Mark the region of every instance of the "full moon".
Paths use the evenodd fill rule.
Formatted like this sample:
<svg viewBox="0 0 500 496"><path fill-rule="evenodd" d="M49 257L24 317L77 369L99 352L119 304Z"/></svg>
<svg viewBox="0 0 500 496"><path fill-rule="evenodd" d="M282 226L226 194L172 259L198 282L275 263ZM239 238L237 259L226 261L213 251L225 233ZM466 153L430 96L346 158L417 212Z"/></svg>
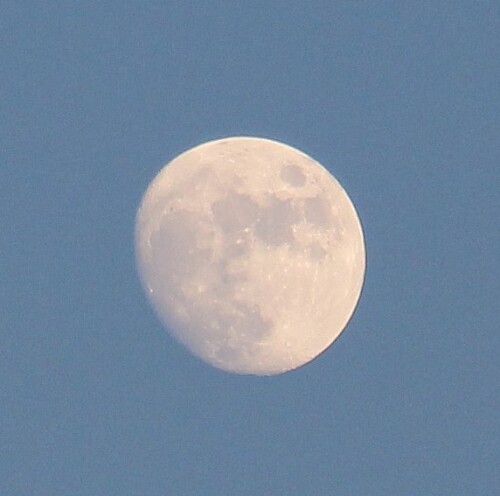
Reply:
<svg viewBox="0 0 500 496"><path fill-rule="evenodd" d="M315 160L295 148L273 140L251 137L230 137L201 144L183 153L166 165L152 181L144 195L136 217L135 242L138 272L145 291L160 319L170 333L195 355L215 367L238 374L270 375L284 373L308 363L329 347L345 328L357 305L363 284L365 269L365 249L361 224L352 202L337 180Z"/></svg>

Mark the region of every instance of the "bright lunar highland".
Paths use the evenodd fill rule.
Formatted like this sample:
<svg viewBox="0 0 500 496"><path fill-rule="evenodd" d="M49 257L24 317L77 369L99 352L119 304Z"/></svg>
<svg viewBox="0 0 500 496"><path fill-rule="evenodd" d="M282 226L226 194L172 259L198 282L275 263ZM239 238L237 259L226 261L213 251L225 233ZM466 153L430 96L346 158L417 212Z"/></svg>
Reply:
<svg viewBox="0 0 500 496"><path fill-rule="evenodd" d="M204 361L226 371L242 374L270 375L283 373L308 363L330 346L343 330L354 312L362 289L365 270L365 251L362 229L356 212L346 192L329 172L317 162L297 149L272 140L249 137L234 137L204 143L181 154L162 169L147 189L137 214L135 236L138 272L147 295L160 318L171 334Z"/></svg>

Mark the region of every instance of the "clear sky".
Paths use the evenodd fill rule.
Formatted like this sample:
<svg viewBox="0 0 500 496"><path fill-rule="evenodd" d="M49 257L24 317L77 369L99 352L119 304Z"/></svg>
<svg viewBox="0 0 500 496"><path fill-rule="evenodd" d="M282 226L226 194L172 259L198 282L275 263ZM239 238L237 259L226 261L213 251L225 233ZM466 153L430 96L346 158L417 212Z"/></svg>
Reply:
<svg viewBox="0 0 500 496"><path fill-rule="evenodd" d="M500 486L499 358L500 10L499 1L292 1L4 1L0 8L0 494L7 496L250 495L495 496ZM307 366L284 375L265 378L227 374L203 364L170 338L149 306L136 275L133 244L134 217L143 192L160 168L179 153L206 140L241 134L277 139L305 151L326 166L344 185L356 205L365 230L369 266L360 305L346 332L329 350Z"/></svg>

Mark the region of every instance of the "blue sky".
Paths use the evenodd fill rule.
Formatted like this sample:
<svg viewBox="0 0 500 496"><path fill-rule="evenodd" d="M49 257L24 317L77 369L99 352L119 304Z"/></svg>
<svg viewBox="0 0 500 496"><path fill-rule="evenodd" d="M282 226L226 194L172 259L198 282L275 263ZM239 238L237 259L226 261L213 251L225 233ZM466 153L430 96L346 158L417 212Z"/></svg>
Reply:
<svg viewBox="0 0 500 496"><path fill-rule="evenodd" d="M496 495L499 487L499 268L498 189L500 182L500 4L495 1L331 1L17 2L2 1L0 21L0 440L0 493L10 496L202 495ZM133 246L134 215L146 186L164 164L184 150L209 139L242 134L277 139L305 151L326 166L350 192L365 229L368 266L361 303L346 332L327 352L300 370L269 378L230 375L203 364L169 337L146 301L136 274Z"/></svg>

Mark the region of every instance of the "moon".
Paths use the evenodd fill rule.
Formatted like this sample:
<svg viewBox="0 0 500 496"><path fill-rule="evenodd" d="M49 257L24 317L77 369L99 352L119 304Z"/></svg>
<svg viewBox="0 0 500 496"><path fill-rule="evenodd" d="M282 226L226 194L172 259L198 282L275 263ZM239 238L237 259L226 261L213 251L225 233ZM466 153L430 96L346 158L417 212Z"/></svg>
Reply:
<svg viewBox="0 0 500 496"><path fill-rule="evenodd" d="M197 357L222 370L238 374L273 375L293 370L311 361L331 345L344 329L356 308L363 284L365 269L365 246L361 224L352 202L337 180L319 163L301 151L274 140L252 137L232 137L203 143L181 154L165 166L151 182L144 195L136 216L135 243L138 272L146 294L163 324L172 335Z"/></svg>

